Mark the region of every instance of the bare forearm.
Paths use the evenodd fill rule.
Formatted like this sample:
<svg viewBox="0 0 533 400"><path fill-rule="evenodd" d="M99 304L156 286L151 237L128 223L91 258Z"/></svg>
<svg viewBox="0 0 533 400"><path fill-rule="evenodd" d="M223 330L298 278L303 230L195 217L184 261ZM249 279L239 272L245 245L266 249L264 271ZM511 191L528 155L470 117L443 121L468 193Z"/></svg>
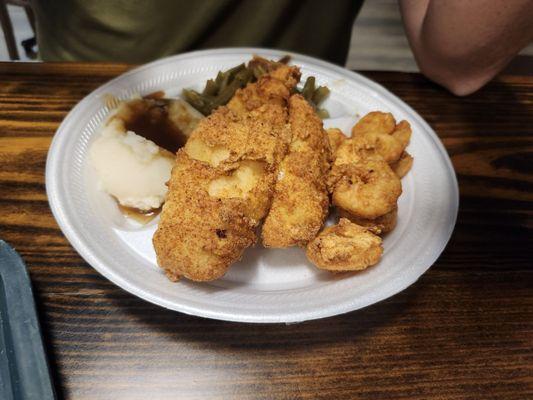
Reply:
<svg viewBox="0 0 533 400"><path fill-rule="evenodd" d="M497 74L533 37L533 0L400 0L400 5L407 35L420 68L429 78L447 87L453 92L460 95L468 94L476 90Z"/></svg>

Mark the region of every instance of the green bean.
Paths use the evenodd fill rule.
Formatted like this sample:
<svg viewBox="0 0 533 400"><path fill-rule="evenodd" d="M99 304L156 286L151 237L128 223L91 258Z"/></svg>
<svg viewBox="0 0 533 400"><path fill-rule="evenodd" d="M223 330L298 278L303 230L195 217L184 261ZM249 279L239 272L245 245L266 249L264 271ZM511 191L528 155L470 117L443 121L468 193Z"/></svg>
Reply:
<svg viewBox="0 0 533 400"><path fill-rule="evenodd" d="M311 76L307 78L301 93L302 95L306 100L311 101L315 88L315 78Z"/></svg>
<svg viewBox="0 0 533 400"><path fill-rule="evenodd" d="M246 67L244 63L238 65L237 66L230 69L225 72L228 76L228 78L231 82L233 80L238 73L245 69L246 69Z"/></svg>
<svg viewBox="0 0 533 400"><path fill-rule="evenodd" d="M244 69L237 74L234 79L227 87L220 91L217 97L216 101L219 105L223 105L228 103L238 89L243 87L250 81L253 76L252 71L248 69Z"/></svg>
<svg viewBox="0 0 533 400"><path fill-rule="evenodd" d="M219 91L219 87L216 82L212 79L208 79L206 83L205 87L202 93L205 96L216 96Z"/></svg>
<svg viewBox="0 0 533 400"><path fill-rule="evenodd" d="M319 118L324 119L325 119L330 117L329 112L325 109L318 109L316 112Z"/></svg>
<svg viewBox="0 0 533 400"><path fill-rule="evenodd" d="M319 86L314 92L311 99L313 103L317 106L321 104L325 99L329 95L330 91L328 88L324 86Z"/></svg>
<svg viewBox="0 0 533 400"><path fill-rule="evenodd" d="M224 73L221 71L219 71L216 76L215 81L216 85L220 88L221 83L224 78Z"/></svg>
<svg viewBox="0 0 533 400"><path fill-rule="evenodd" d="M225 71L219 71L215 79L211 79L207 80L202 93L191 90L184 89L182 93L185 100L200 112L205 115L209 115L213 110L222 105L226 105L235 94L237 90L244 87L251 82L255 82L262 76L277 68L281 64L286 64L292 59L288 55L281 58L277 61L271 61L261 58L255 58L248 63L248 65L242 64L236 66ZM301 90L295 87L291 89L291 93L298 93L302 95L316 111L321 118L326 118L330 116L327 111L318 107L330 93L329 89L324 86L316 87L315 78L311 76L307 78Z"/></svg>
<svg viewBox="0 0 533 400"><path fill-rule="evenodd" d="M251 67L253 74L256 80L260 78L263 75L267 73L267 72L261 65L257 65L252 67Z"/></svg>
<svg viewBox="0 0 533 400"><path fill-rule="evenodd" d="M183 89L182 94L185 99L189 103L196 109L204 115L209 115L213 108L213 102L209 97L201 95L201 94L193 90Z"/></svg>

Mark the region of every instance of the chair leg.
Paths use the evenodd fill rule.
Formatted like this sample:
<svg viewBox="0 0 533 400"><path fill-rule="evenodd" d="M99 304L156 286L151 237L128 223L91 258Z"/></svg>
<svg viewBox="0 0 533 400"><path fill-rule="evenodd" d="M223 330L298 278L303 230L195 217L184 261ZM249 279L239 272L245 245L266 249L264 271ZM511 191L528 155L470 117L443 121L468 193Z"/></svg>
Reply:
<svg viewBox="0 0 533 400"><path fill-rule="evenodd" d="M7 6L4 0L0 0L0 23L2 27L9 55L11 60L18 60L19 56L13 31L13 29L9 15L7 10Z"/></svg>
<svg viewBox="0 0 533 400"><path fill-rule="evenodd" d="M33 31L33 32L35 36L36 31L35 18L32 8L28 6L25 6L24 9L28 19L30 25Z"/></svg>

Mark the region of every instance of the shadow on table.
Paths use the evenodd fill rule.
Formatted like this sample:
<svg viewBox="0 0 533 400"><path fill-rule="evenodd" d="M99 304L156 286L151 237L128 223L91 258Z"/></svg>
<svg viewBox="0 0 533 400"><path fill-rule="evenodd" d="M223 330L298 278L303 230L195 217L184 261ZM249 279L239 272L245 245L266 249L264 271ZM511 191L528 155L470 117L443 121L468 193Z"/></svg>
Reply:
<svg viewBox="0 0 533 400"><path fill-rule="evenodd" d="M168 310L135 299L131 302L141 302L143 307L132 307L122 301L116 301L115 306L135 320L137 325L143 325L146 332L153 331L160 341L162 334L165 341L174 341L201 344L212 349L228 349L248 351L262 350L298 350L335 342L357 344L358 338L374 334L376 330L387 329L387 326L402 326L409 318L409 311L416 302L418 284L390 299L364 309L333 317L305 322L288 324L255 324L218 321L188 315Z"/></svg>

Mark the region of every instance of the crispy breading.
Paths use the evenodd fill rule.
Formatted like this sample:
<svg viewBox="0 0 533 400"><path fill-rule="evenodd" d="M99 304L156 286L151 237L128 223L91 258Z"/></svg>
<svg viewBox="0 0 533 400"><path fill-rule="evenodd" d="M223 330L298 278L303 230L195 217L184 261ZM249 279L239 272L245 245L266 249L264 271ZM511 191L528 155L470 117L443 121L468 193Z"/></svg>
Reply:
<svg viewBox="0 0 533 400"><path fill-rule="evenodd" d="M365 228L351 222L347 219L341 218L338 224L326 228L313 240L308 244L306 254L309 260L319 268L331 271L350 271L361 270L377 263L380 259L383 252L382 243L382 239Z"/></svg>
<svg viewBox="0 0 533 400"><path fill-rule="evenodd" d="M385 161L375 150L360 146L359 140L347 139L341 145L335 154L334 160L328 178L328 184L329 190L332 195L332 202L336 206L359 218L374 219L392 211L396 206L398 198L402 191L400 180Z"/></svg>
<svg viewBox="0 0 533 400"><path fill-rule="evenodd" d="M391 163L391 167L396 174L399 178L403 178L410 170L412 167L414 159L413 158L410 154L404 151L401 156L399 160L392 164Z"/></svg>
<svg viewBox="0 0 533 400"><path fill-rule="evenodd" d="M369 149L373 149L384 158L386 162L390 164L398 161L408 144L411 136L411 127L407 121L401 121L397 124L392 114L380 112L370 112L359 120L352 129L352 139L359 142L359 146Z"/></svg>
<svg viewBox="0 0 533 400"><path fill-rule="evenodd" d="M336 154L335 153L340 146L347 138L341 130L337 128L330 128L326 130L332 154Z"/></svg>
<svg viewBox="0 0 533 400"><path fill-rule="evenodd" d="M265 75L260 80L264 86L260 95L273 93L281 83L287 90L277 96L270 96L249 110L236 112L228 107L220 107L199 123L185 147L179 150L169 183L169 191L153 241L159 265L171 279L177 279L181 276L197 281L214 280L224 275L230 265L241 257L244 250L256 241L255 229L270 207L278 167L286 152L290 136L286 103L290 94L289 85ZM273 90L267 89L270 82Z"/></svg>
<svg viewBox="0 0 533 400"><path fill-rule="evenodd" d="M197 281L206 281L216 279L224 274L229 264L240 258L245 248L253 244L256 240L253 221L246 216L243 202L238 199L220 199L208 195L209 183L219 175L219 171L202 162L190 158L183 148L177 152L176 163L169 184L169 191L161 215L161 219L153 240L158 262L170 279L175 280L182 276Z"/></svg>
<svg viewBox="0 0 533 400"><path fill-rule="evenodd" d="M255 83L249 84L244 88L237 91L226 106L237 114L242 114L255 109L266 103L275 104L282 106L286 106L286 102L289 97L292 90L300 80L300 72L298 67L292 66L283 65L268 74L263 76Z"/></svg>
<svg viewBox="0 0 533 400"><path fill-rule="evenodd" d="M350 220L350 221L366 228L373 233L378 235L382 235L390 232L396 227L398 211L397 206L393 210L381 216L374 219L367 219L358 217L341 208L338 208L338 213L340 217L346 218Z"/></svg>
<svg viewBox="0 0 533 400"><path fill-rule="evenodd" d="M292 135L288 153L281 163L277 177L272 205L263 225L262 236L264 246L280 248L298 245L302 246L314 238L322 226L327 215L329 201L326 183L326 178L329 167L330 150L327 136L322 126L322 122L308 102L301 95L293 95L289 100L289 118Z"/></svg>

